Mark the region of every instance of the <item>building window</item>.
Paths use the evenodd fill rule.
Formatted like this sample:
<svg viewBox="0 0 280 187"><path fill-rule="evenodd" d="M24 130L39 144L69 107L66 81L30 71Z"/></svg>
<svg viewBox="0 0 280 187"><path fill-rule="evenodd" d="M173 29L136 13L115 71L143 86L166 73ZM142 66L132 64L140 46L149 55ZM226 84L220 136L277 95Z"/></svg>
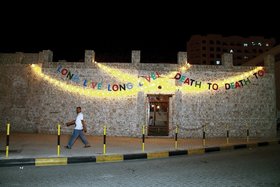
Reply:
<svg viewBox="0 0 280 187"><path fill-rule="evenodd" d="M220 41L216 41L216 44L221 44L221 42Z"/></svg>
<svg viewBox="0 0 280 187"><path fill-rule="evenodd" d="M267 47L270 45L267 43L264 45Z"/></svg>
<svg viewBox="0 0 280 187"><path fill-rule="evenodd" d="M202 43L205 44L206 42L206 40L202 40Z"/></svg>
<svg viewBox="0 0 280 187"><path fill-rule="evenodd" d="M206 50L206 47L204 46L201 48L204 50Z"/></svg>
<svg viewBox="0 0 280 187"><path fill-rule="evenodd" d="M248 43L243 43L244 48L245 47L248 47Z"/></svg>
<svg viewBox="0 0 280 187"><path fill-rule="evenodd" d="M234 52L233 49L229 49L231 50L228 52L233 53Z"/></svg>
<svg viewBox="0 0 280 187"><path fill-rule="evenodd" d="M216 60L215 64L216 62L216 65L221 65L221 61L220 60Z"/></svg>
<svg viewBox="0 0 280 187"><path fill-rule="evenodd" d="M212 40L210 40L210 44L214 44L214 41Z"/></svg>
<svg viewBox="0 0 280 187"><path fill-rule="evenodd" d="M206 54L202 54L203 57L206 57Z"/></svg>
<svg viewBox="0 0 280 187"><path fill-rule="evenodd" d="M216 51L220 52L222 50L220 49L222 48L218 47L217 46Z"/></svg>
<svg viewBox="0 0 280 187"><path fill-rule="evenodd" d="M212 47L210 47L210 51L214 51L214 48Z"/></svg>

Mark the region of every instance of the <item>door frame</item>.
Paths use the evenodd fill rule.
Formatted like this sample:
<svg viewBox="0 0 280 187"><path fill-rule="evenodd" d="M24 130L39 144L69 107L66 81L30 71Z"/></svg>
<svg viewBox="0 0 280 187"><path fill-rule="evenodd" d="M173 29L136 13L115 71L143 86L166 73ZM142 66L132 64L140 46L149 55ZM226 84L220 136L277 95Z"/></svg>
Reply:
<svg viewBox="0 0 280 187"><path fill-rule="evenodd" d="M167 113L167 126L166 124L167 131L167 135L163 135L165 136L169 136L169 128L170 122L169 118L170 112L170 97L171 97L175 94L147 94L148 106L150 106L150 103L167 103L167 108L168 106ZM151 133L149 133L151 129L149 125L149 119L150 115L148 112L147 117L148 124L147 127L148 127L147 130L147 135L150 136L154 136L152 135L148 135ZM159 98L163 96L167 98L168 99L161 100L159 99L151 100L151 97ZM148 108L149 112L150 112L150 107Z"/></svg>

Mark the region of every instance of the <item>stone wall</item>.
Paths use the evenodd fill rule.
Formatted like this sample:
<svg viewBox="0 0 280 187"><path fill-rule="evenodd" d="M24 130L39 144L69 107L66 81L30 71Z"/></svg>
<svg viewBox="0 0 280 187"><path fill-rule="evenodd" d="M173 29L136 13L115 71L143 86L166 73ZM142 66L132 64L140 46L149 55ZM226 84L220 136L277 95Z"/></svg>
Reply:
<svg viewBox="0 0 280 187"><path fill-rule="evenodd" d="M4 131L6 120L11 122L13 131L26 132L55 133L57 124L66 122L75 118L75 107L81 105L88 128L89 134L101 135L105 124L108 129L108 135L119 136L141 136L141 126L147 123L147 109L148 105L147 94L158 94L162 92L150 93L141 90L137 94L125 97L111 97L100 98L84 96L83 93L72 93L65 89L61 89L36 74L32 69L31 64L36 64L42 67L42 73L62 82L73 83L56 71L60 65L79 75L81 80L86 79L107 82L117 82L116 78L104 73L98 68L94 58L94 51L85 51L85 62L52 62L52 51L46 50L39 53L29 54L24 53L6 54L0 54L0 107L1 131ZM227 90L223 89L213 90L185 92L179 89L171 93L169 112L169 128L173 129L178 124L180 132L179 137L196 137L202 135L202 126L206 125L206 136L225 136L225 130L228 125L231 136L245 136L248 125L253 136L276 136L276 112L274 72L274 56L266 56L265 61L265 75L256 79L251 74L251 83L241 88ZM236 76L254 69L255 67L233 67L231 54L224 54L222 65L214 66L194 65L183 75L206 83L215 80L223 80L229 77ZM107 66L118 69L125 73L138 76L147 75L155 71L165 74L172 71L177 71L185 63L186 53L182 52L178 53L178 64L141 64L140 51L132 51L131 63L100 63ZM62 133L71 133L73 129L62 125ZM168 136L173 136L175 132L171 130Z"/></svg>
<svg viewBox="0 0 280 187"><path fill-rule="evenodd" d="M11 64L1 64L0 91L0 105L1 131L5 130L5 123L9 120L12 124L11 129L16 131L27 132L36 132L38 127L41 123L41 111L40 104L41 100L40 96L41 92L41 81L37 77L33 75L31 67L27 64L13 63Z"/></svg>

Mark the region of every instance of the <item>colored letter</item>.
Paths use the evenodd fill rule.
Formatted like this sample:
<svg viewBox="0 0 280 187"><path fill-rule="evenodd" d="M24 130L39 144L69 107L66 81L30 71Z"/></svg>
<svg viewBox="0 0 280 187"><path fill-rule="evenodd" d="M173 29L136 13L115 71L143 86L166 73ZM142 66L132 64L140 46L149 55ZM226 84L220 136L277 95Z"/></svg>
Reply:
<svg viewBox="0 0 280 187"><path fill-rule="evenodd" d="M129 84L128 82L126 86L127 88L128 89L132 89L133 88L133 84L129 82Z"/></svg>
<svg viewBox="0 0 280 187"><path fill-rule="evenodd" d="M184 82L184 84L188 84L189 86L189 78L187 78Z"/></svg>
<svg viewBox="0 0 280 187"><path fill-rule="evenodd" d="M225 89L228 90L230 89L230 84L229 83L225 83Z"/></svg>
<svg viewBox="0 0 280 187"><path fill-rule="evenodd" d="M210 90L212 83L207 83L208 85L208 89Z"/></svg>
<svg viewBox="0 0 280 187"><path fill-rule="evenodd" d="M181 74L179 73L177 73L174 78L174 79L179 80L181 78Z"/></svg>
<svg viewBox="0 0 280 187"><path fill-rule="evenodd" d="M153 73L152 71L151 76L154 81L156 78L156 76L154 72Z"/></svg>
<svg viewBox="0 0 280 187"><path fill-rule="evenodd" d="M186 77L187 76L184 76L182 75L179 81L183 83Z"/></svg>
<svg viewBox="0 0 280 187"><path fill-rule="evenodd" d="M102 83L98 83L98 88L100 91L102 87Z"/></svg>
<svg viewBox="0 0 280 187"><path fill-rule="evenodd" d="M243 86L243 80L241 80L239 81L242 86Z"/></svg>
<svg viewBox="0 0 280 187"><path fill-rule="evenodd" d="M195 87L199 86L200 89L201 87L202 82L195 81Z"/></svg>
<svg viewBox="0 0 280 187"><path fill-rule="evenodd" d="M79 77L76 73L72 79L72 81L76 82L77 84L80 80Z"/></svg>
<svg viewBox="0 0 280 187"><path fill-rule="evenodd" d="M157 71L156 74L158 79L160 76L160 75Z"/></svg>
<svg viewBox="0 0 280 187"><path fill-rule="evenodd" d="M246 81L244 78L244 82L246 86L247 84L248 82L248 84L251 83L248 77Z"/></svg>
<svg viewBox="0 0 280 187"><path fill-rule="evenodd" d="M73 78L74 74L70 74L72 73L69 71L66 77L70 79L68 80L71 80Z"/></svg>
<svg viewBox="0 0 280 187"><path fill-rule="evenodd" d="M126 89L126 85L125 84L121 85L120 83L119 88L120 86L120 91L123 90L125 91Z"/></svg>
<svg viewBox="0 0 280 187"><path fill-rule="evenodd" d="M92 81L92 85L91 83L93 89L96 87L97 83L93 82Z"/></svg>
<svg viewBox="0 0 280 187"><path fill-rule="evenodd" d="M218 90L218 84L214 83L212 86L213 91L214 90Z"/></svg>
<svg viewBox="0 0 280 187"><path fill-rule="evenodd" d="M145 76L145 79L149 82L150 82L150 78L152 77L149 76Z"/></svg>
<svg viewBox="0 0 280 187"><path fill-rule="evenodd" d="M258 73L259 76L263 76L265 72L264 70L259 70Z"/></svg>
<svg viewBox="0 0 280 187"><path fill-rule="evenodd" d="M191 79L190 78L191 82L191 87L192 85L195 80Z"/></svg>
<svg viewBox="0 0 280 187"><path fill-rule="evenodd" d="M64 69L61 70L61 74L64 75L66 75L68 72L68 70L64 68Z"/></svg>
<svg viewBox="0 0 280 187"><path fill-rule="evenodd" d="M57 72L61 72L61 70L62 66L60 64L57 69Z"/></svg>
<svg viewBox="0 0 280 187"><path fill-rule="evenodd" d="M113 92L114 91L117 91L119 86L116 84L115 83L112 87Z"/></svg>
<svg viewBox="0 0 280 187"><path fill-rule="evenodd" d="M87 80L85 78L83 85L84 86L86 87L87 85Z"/></svg>
<svg viewBox="0 0 280 187"><path fill-rule="evenodd" d="M238 87L240 88L241 87L239 83L240 82L235 82L235 88L239 88Z"/></svg>
<svg viewBox="0 0 280 187"><path fill-rule="evenodd" d="M110 87L110 84L108 84L108 91L112 91Z"/></svg>

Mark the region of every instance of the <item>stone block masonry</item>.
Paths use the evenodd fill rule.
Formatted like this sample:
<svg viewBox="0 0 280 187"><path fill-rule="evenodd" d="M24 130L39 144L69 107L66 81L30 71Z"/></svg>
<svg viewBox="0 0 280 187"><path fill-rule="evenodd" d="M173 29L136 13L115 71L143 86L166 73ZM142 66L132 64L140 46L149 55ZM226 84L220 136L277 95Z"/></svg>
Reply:
<svg viewBox="0 0 280 187"><path fill-rule="evenodd" d="M232 66L232 54L223 54L222 65L194 65L190 67L186 66L186 52L178 52L178 64L141 64L140 51L132 51L132 58L130 63L95 62L95 51L85 51L85 62L52 62L53 53L47 50L37 53L26 53L0 54L0 104L1 132L5 131L5 125L6 121L11 121L11 131L25 132L56 133L57 123L64 123L75 118L75 106L81 106L88 128L88 133L94 135L103 135L103 125L107 125L107 136L122 136L141 137L141 131L142 125L148 125L149 102L147 98L148 94L159 95L171 95L168 109L169 113L168 120L169 136L173 138L175 126L179 127L179 137L202 137L202 130L205 125L206 137L226 137L226 128L229 128L231 136L246 137L246 131L249 126L251 136L262 137L276 137L276 111L274 69L274 56L266 56L264 69L250 66ZM62 133L71 133L72 129L62 125ZM41 77L36 73L32 64L41 68ZM157 81L161 79L167 80L160 85ZM140 80L136 83L132 81L136 79ZM78 91L84 87L85 91Z"/></svg>

